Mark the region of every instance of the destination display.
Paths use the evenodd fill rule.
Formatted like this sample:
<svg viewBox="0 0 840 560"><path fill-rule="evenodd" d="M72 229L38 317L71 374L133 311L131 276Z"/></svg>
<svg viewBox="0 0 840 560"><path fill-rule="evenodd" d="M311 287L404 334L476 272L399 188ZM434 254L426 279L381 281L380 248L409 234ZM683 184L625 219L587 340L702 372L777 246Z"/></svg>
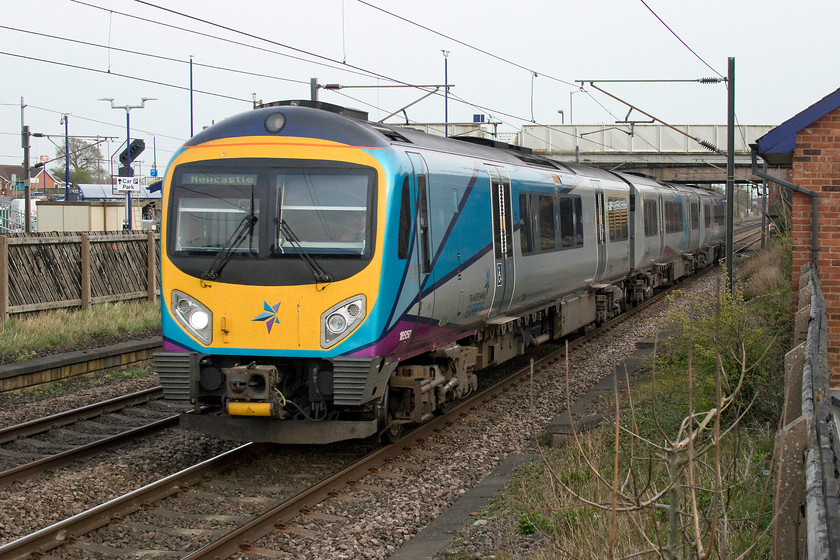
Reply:
<svg viewBox="0 0 840 560"><path fill-rule="evenodd" d="M247 186L256 185L257 179L257 174L235 173L191 173L187 172L182 175L180 184L187 186L206 185L220 185Z"/></svg>

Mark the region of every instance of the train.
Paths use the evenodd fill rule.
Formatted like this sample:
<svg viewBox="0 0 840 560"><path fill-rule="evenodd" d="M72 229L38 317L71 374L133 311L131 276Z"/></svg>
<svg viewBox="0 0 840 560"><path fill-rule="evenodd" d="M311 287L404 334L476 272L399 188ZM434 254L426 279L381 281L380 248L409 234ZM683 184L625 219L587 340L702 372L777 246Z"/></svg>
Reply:
<svg viewBox="0 0 840 560"><path fill-rule="evenodd" d="M529 347L588 330L652 296L656 288L673 284L722 258L725 233L725 199L711 190L661 182L652 178L563 162L520 147L482 138L448 138L368 120L364 112L321 102L289 101L271 103L220 121L187 141L172 158L165 174L161 228L161 302L163 349L153 357L166 400L188 403L180 427L231 440L301 444L321 444L372 437L394 440L411 424L422 423L477 389L480 371L524 353Z"/></svg>

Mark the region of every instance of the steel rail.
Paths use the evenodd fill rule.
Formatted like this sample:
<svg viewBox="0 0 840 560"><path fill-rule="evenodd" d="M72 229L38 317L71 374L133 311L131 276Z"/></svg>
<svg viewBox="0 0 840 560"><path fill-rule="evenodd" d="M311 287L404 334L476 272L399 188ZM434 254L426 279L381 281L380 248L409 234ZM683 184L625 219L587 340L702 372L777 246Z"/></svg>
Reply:
<svg viewBox="0 0 840 560"><path fill-rule="evenodd" d="M5 487L14 482L28 479L35 475L70 463L76 460L92 456L104 450L120 446L131 440L178 424L178 415L176 414L81 445L0 472L0 488ZM140 405L162 398L162 389L158 386L68 411L63 412L0 429L0 444L10 443L17 440L47 432L54 428L68 426L80 421L93 419L103 415L120 411L128 407Z"/></svg>
<svg viewBox="0 0 840 560"><path fill-rule="evenodd" d="M0 489L14 482L28 479L37 474L66 465L77 460L95 455L105 450L123 445L136 438L168 428L177 426L179 421L179 415L176 414L148 424L125 431L52 455L0 472Z"/></svg>
<svg viewBox="0 0 840 560"><path fill-rule="evenodd" d="M162 387L158 386L72 410L59 413L11 426L0 428L0 444L7 443L23 437L27 437L48 431L53 428L69 425L81 420L91 419L106 414L121 410L127 407L146 403L163 397Z"/></svg>
<svg viewBox="0 0 840 560"><path fill-rule="evenodd" d="M42 554L73 539L106 525L135 511L195 484L209 476L213 476L234 466L236 462L245 458L252 451L254 444L248 443L171 475L131 492L16 540L0 546L0 560L12 560L23 559L35 553Z"/></svg>
<svg viewBox="0 0 840 560"><path fill-rule="evenodd" d="M473 408L521 382L523 377L531 371L530 364L492 386L469 397L455 406L445 414L417 427L397 442L384 446L291 499L275 507L219 539L184 557L184 560L196 560L202 558L226 558L271 532L343 488L350 483L376 471L376 467L406 451L457 417L467 415ZM0 546L0 560L22 559L36 553L42 554L141 508L171 495L208 477L230 468L255 448L254 443L249 443L191 467L19 539ZM569 343L569 349L574 348L611 329L619 321L612 321ZM663 298L668 291L664 291L614 319L623 320ZM548 364L565 354L565 347L533 361L534 369Z"/></svg>
<svg viewBox="0 0 840 560"><path fill-rule="evenodd" d="M194 552L182 558L182 560L217 560L229 557L239 552L244 552L258 540L275 530L281 530L290 521L359 479L369 474L376 474L378 466L406 451L458 417L467 415L474 408L522 382L532 370L540 369L564 356L567 349L563 347L537 359L493 385L469 397L455 406L445 414L437 417L417 427L399 440L365 456L357 462L254 519ZM676 285L659 293L587 334L569 342L569 350L574 349L609 331L617 325L666 297L670 291L680 285ZM716 267L710 266L690 278L697 279Z"/></svg>
<svg viewBox="0 0 840 560"><path fill-rule="evenodd" d="M560 348L539 358L493 385L465 399L446 413L419 426L394 443L384 446L289 500L280 504L217 540L186 556L182 560L217 559L226 558L241 551L246 551L253 543L277 529L282 530L285 524L349 485L369 474L376 474L378 466L419 444L436 431L460 416L467 416L470 412L499 394L519 384L531 371L542 368L564 356L567 349ZM255 444L249 443L120 497L0 547L0 560L24 558L33 553L43 553L83 534L103 526L140 508L171 495L208 477L228 469L255 449ZM610 321L569 343L569 349L577 348L666 297L672 290L698 279L718 267L709 266L681 283L673 285Z"/></svg>

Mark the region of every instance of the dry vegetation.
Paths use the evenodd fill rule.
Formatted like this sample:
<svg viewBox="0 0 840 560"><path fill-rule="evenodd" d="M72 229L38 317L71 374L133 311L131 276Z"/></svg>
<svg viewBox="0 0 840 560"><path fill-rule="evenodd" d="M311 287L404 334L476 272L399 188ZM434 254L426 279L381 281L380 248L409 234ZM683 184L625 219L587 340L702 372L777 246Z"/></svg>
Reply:
<svg viewBox="0 0 840 560"><path fill-rule="evenodd" d="M21 319L12 319L0 324L0 362L5 363L30 359L34 357L83 348L106 345L121 341L152 336L160 333L160 305L145 303L123 303L98 305L84 311L53 311Z"/></svg>
<svg viewBox="0 0 840 560"><path fill-rule="evenodd" d="M634 383L632 391L622 387L617 398L602 404L617 420L579 436L579 441L560 449L540 448L540 458L516 472L512 481L485 512L505 534L498 538L495 559L706 558L767 558L771 553L772 487L771 483L773 436L777 428L784 352L789 345L790 282L789 278L790 246L784 239L776 239L766 251L750 260L738 271L739 285L730 296L722 290L716 301L696 301L692 315L674 315L674 336L658 349L659 358Z"/></svg>

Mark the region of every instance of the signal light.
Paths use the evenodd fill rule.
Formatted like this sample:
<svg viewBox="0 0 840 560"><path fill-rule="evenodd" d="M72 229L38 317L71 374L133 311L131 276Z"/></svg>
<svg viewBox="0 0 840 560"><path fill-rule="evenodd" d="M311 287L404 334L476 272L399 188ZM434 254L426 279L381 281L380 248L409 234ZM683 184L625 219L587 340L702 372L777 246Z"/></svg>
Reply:
<svg viewBox="0 0 840 560"><path fill-rule="evenodd" d="M140 155L145 150L145 142L141 139L134 139L126 150L120 153L119 160L122 164L124 166L128 167L130 163Z"/></svg>

